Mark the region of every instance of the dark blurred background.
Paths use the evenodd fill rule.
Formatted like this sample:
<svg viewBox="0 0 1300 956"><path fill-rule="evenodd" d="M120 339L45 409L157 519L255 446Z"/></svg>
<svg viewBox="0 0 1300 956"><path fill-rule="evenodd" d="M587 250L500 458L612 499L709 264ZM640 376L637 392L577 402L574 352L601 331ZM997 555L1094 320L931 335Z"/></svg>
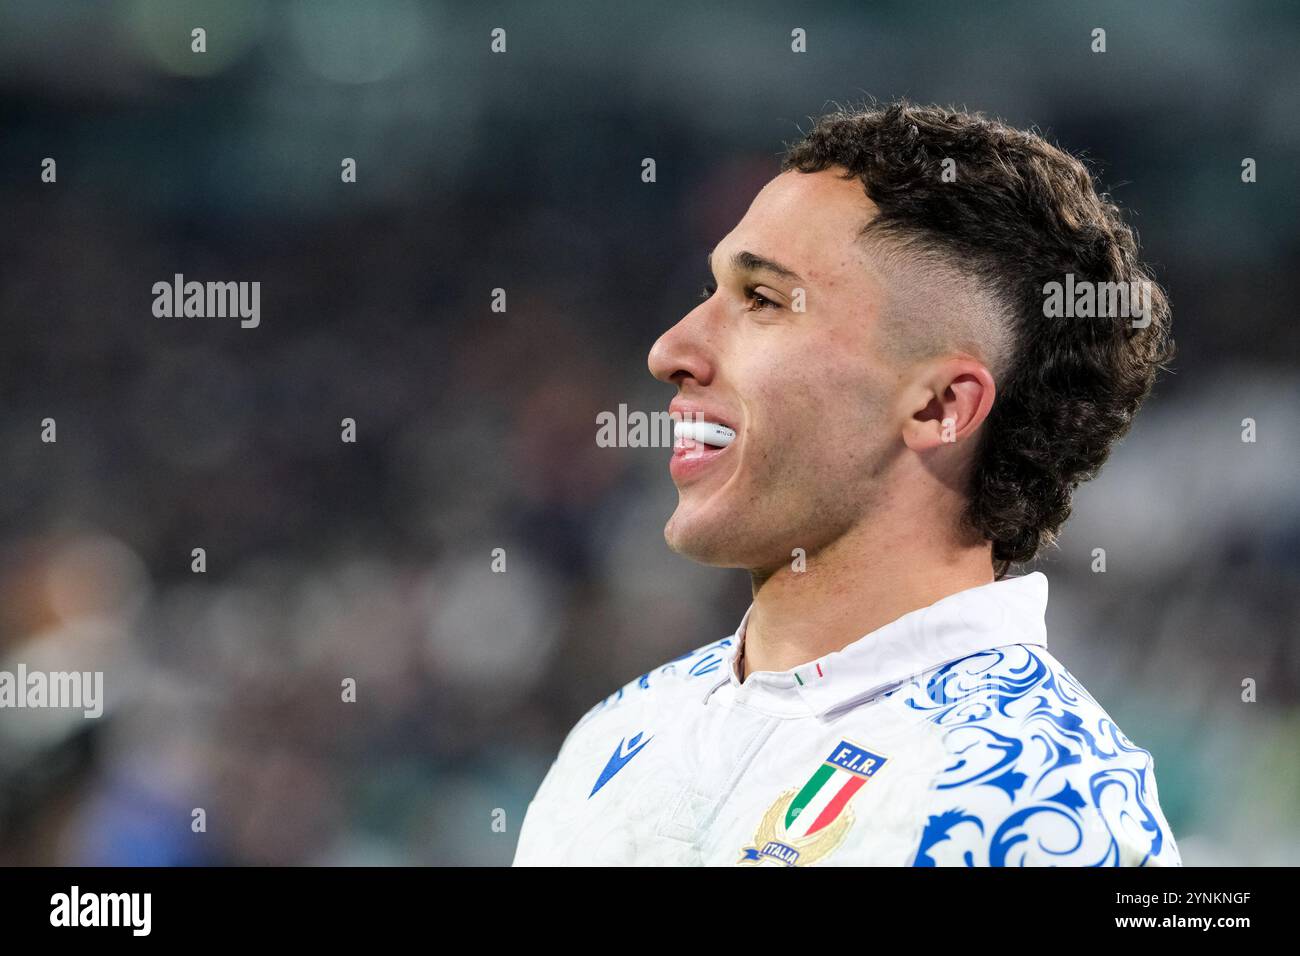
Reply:
<svg viewBox="0 0 1300 956"><path fill-rule="evenodd" d="M665 410L673 390L650 379L644 357L657 335L695 305L708 252L774 174L783 146L835 103L900 96L985 110L1084 153L1132 219L1173 305L1179 357L1100 478L1082 489L1059 549L1036 563L1050 578L1049 646L1156 762L1161 801L1188 865L1300 863L1300 455L1297 302L1300 10L1294 3L495 3L7 0L0 8L0 416L0 668L105 670L106 713L0 710L0 862L99 864L250 863L506 864L526 806L572 722L598 700L655 665L733 631L750 598L744 573L698 567L666 550L661 529L676 500L664 449L597 448L595 414L608 409ZM154 318L152 287L173 277L262 282L260 327L229 318ZM807 29L808 53L791 53L790 30ZM40 182L42 158L57 159L57 184ZM207 30L207 54L189 51L193 27ZM342 158L357 159L358 182L340 182ZM357 443L340 442L342 418L357 420ZM508 573L491 573L492 549L505 548ZM357 703L340 702L343 678L357 680ZM658 182L641 182L642 158L656 159ZM57 420L57 444L40 442L44 418ZM207 549L207 573L190 571L194 547ZM506 29L507 53L488 50L495 27ZM1095 547L1107 549L1107 573L1089 570ZM207 833L190 832L193 808L207 811ZM1245 157L1257 160L1258 183L1240 181ZM491 311L492 289L507 290L508 312ZM1106 29L1107 53L1091 52L1093 28ZM1256 420L1258 441L1241 441L1243 418ZM1244 679L1257 681L1257 703L1241 702Z"/></svg>

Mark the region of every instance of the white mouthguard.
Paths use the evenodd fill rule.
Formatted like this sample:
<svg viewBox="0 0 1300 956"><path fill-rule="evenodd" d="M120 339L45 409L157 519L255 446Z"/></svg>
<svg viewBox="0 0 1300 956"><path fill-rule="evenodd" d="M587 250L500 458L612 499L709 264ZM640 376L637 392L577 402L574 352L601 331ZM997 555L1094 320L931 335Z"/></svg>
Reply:
<svg viewBox="0 0 1300 956"><path fill-rule="evenodd" d="M736 438L736 432L727 426L703 421L675 421L674 436L677 440L693 440L697 442L713 446L724 447L730 444Z"/></svg>

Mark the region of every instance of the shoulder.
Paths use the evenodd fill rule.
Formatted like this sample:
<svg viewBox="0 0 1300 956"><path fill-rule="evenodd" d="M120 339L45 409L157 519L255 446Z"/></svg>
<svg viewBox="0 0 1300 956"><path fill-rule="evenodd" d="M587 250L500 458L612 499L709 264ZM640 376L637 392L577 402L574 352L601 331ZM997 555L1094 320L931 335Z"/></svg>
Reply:
<svg viewBox="0 0 1300 956"><path fill-rule="evenodd" d="M1159 804L1153 755L1132 741L1072 674L1042 646L1010 645L978 653L927 672L892 692L898 703L934 725L943 740L946 764L936 772L913 865L1007 865L1124 866L1182 865L1177 846Z"/></svg>
<svg viewBox="0 0 1300 956"><path fill-rule="evenodd" d="M705 692L727 677L726 667L735 639L730 635L686 652L630 680L590 707L577 721L568 733L560 749L560 757L570 751L575 740L593 731L598 733L612 722L623 723L640 718L647 709L661 710L672 707L679 701L697 695L702 702Z"/></svg>
<svg viewBox="0 0 1300 956"><path fill-rule="evenodd" d="M516 855L516 863L537 859L552 839L557 816L583 804L573 796L585 794L622 766L650 740L642 736L650 711L685 719L694 711L682 705L697 696L702 703L706 692L726 677L726 668L733 641L730 636L689 651L629 681L591 707L568 732L528 808Z"/></svg>
<svg viewBox="0 0 1300 956"><path fill-rule="evenodd" d="M729 636L690 650L634 678L592 706L576 723L575 730L607 713L638 704L655 703L682 692L691 693L693 688L698 688L701 695L707 689L726 677L727 662L733 646L734 637Z"/></svg>

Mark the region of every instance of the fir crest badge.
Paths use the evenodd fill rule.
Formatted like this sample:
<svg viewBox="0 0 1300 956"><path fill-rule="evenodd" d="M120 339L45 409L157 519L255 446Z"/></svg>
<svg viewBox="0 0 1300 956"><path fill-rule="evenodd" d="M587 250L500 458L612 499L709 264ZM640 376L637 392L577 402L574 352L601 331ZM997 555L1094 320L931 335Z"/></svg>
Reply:
<svg viewBox="0 0 1300 956"><path fill-rule="evenodd" d="M802 787L784 791L765 814L756 831L753 845L743 848L737 864L802 866L811 865L822 859L842 843L853 823L854 815L849 803L853 797L888 760L884 757L843 739Z"/></svg>

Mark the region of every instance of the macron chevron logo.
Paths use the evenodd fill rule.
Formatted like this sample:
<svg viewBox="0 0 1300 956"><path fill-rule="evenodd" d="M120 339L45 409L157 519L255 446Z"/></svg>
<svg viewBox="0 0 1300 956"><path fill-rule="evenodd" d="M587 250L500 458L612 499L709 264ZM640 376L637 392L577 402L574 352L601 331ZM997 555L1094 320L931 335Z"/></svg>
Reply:
<svg viewBox="0 0 1300 956"><path fill-rule="evenodd" d="M589 799L607 783L625 765L650 742L653 737L642 740L642 731L629 739L621 740L608 762L596 781L594 787L589 795Z"/></svg>

